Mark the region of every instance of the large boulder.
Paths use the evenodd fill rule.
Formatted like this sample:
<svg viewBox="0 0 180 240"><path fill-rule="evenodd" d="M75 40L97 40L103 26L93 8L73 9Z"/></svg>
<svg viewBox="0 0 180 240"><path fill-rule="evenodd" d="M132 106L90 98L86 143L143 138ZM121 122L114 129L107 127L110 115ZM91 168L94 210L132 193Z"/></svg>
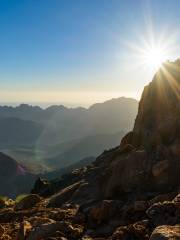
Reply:
<svg viewBox="0 0 180 240"><path fill-rule="evenodd" d="M171 226L165 225L161 226L160 226L155 229L152 234L150 238L150 240L179 240L180 238L180 225Z"/></svg>

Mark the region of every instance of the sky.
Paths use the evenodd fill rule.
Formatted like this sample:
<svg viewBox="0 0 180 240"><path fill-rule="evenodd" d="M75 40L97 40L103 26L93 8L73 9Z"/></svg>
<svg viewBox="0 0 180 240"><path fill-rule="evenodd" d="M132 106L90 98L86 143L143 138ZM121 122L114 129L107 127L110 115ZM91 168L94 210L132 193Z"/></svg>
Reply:
<svg viewBox="0 0 180 240"><path fill-rule="evenodd" d="M0 103L38 103L42 104L61 103L68 105L87 105L116 97L124 96L139 99L144 86L151 80L156 70L152 66L144 63L142 53L152 41L154 45L163 46L167 51L166 57L171 60L178 58L180 51L178 47L180 40L180 16L179 12L180 6L179 0L101 0L0 0Z"/></svg>

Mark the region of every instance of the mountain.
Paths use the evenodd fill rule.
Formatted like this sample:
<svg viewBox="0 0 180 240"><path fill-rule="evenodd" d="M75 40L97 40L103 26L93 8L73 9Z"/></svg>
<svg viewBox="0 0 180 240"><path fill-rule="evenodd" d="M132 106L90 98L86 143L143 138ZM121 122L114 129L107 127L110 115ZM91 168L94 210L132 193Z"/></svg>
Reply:
<svg viewBox="0 0 180 240"><path fill-rule="evenodd" d="M127 132L132 128L138 107L138 103L135 99L120 97L122 98L112 99L103 103L94 104L87 109L83 108L68 108L61 105L59 106L51 106L45 109L24 104L16 107L0 106L0 150L13 158L17 159L19 163L25 166L36 174L58 168L62 168L75 163L86 157L93 156L97 157L104 149L108 149L115 145L119 144L122 136L121 132Z"/></svg>
<svg viewBox="0 0 180 240"><path fill-rule="evenodd" d="M124 133L122 132L114 134L104 134L92 136L85 137L76 141L76 143L74 143L71 147L71 142L69 148L56 156L52 158L46 159L47 165L53 168L58 169L66 167L80 161L82 159L92 156L96 157L100 154L106 149L110 149L114 146L118 145Z"/></svg>
<svg viewBox="0 0 180 240"><path fill-rule="evenodd" d="M32 144L37 141L43 130L43 126L38 123L32 121L19 119L20 118L9 117L4 118L0 119L0 145L1 147L4 146L6 147L10 145L16 146L21 145Z"/></svg>
<svg viewBox="0 0 180 240"><path fill-rule="evenodd" d="M35 180L36 176L28 172L23 166L19 164L12 158L0 152L0 184L0 195L5 196L14 197L20 194L22 194L26 192L32 188L34 180Z"/></svg>
<svg viewBox="0 0 180 240"><path fill-rule="evenodd" d="M142 95L136 120L132 131L125 135L119 146L104 152L90 165L73 171L61 177L59 180L51 181L40 179L35 183L32 193L45 197L44 200L38 200L36 211L32 217L28 220L28 214L24 214L31 225L30 232L27 232L27 239L36 239L50 237L57 239L60 237L65 237L69 239L105 239L114 240L123 239L142 240L179 239L180 221L180 183L179 179L180 173L180 107L180 61L164 63L163 67L156 73L151 83L146 86ZM34 227L36 215L41 216L41 222L38 227ZM43 224L43 219L44 215L49 219ZM34 197L34 195L30 195L29 199ZM55 211L52 215L52 209Z"/></svg>
<svg viewBox="0 0 180 240"><path fill-rule="evenodd" d="M9 118L19 118L17 119L32 121L40 124L43 126L43 130L40 135L38 139L38 145L43 146L51 144L51 145L72 140L77 139L88 136L100 134L112 134L116 133L120 131L127 131L132 128L137 111L138 106L138 102L133 99L121 97L121 98L114 99L101 103L93 105L89 109L83 108L67 108L61 105L59 106L51 106L45 109L41 109L40 107L35 107L24 104L17 107L0 106L0 119Z"/></svg>
<svg viewBox="0 0 180 240"><path fill-rule="evenodd" d="M106 149L110 149L114 146L118 145L121 139L124 134L124 132L113 134L104 134L86 137L54 145L45 146L44 148L38 149L38 147L30 145L30 146L26 145L18 146L12 146L8 149L4 149L3 152L8 155L15 159L17 159L19 163L23 165L28 169L35 174L42 174L42 173L55 171L68 166L73 165L77 162L77 163L82 159L86 158L90 156L96 157Z"/></svg>

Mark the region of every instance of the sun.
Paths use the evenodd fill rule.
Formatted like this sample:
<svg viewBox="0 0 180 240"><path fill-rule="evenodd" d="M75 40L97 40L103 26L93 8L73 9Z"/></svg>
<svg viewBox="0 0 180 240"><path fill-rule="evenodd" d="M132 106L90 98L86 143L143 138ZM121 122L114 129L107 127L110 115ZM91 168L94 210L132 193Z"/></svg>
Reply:
<svg viewBox="0 0 180 240"><path fill-rule="evenodd" d="M163 68L163 64L164 62L173 60L177 54L178 48L176 41L177 35L176 33L172 32L171 31L171 35L168 31L163 31L158 33L158 34L153 31L153 29L147 27L147 33L145 32L144 34L140 33L137 34L137 39L133 41L129 41L125 42L125 45L129 48L127 48L130 53L130 55L133 60L133 67L140 69L138 68L140 68L147 73L153 74L159 70L159 68Z"/></svg>
<svg viewBox="0 0 180 240"><path fill-rule="evenodd" d="M167 55L166 50L159 46L150 46L148 47L142 52L144 52L143 55L144 63L148 66L154 68L156 70L160 68L163 62L165 62L167 59Z"/></svg>

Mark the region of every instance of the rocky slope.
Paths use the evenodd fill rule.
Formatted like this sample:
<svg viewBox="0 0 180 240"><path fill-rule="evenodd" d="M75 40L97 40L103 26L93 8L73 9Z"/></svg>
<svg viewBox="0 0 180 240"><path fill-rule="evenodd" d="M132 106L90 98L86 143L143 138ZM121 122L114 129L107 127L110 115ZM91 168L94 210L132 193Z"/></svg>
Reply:
<svg viewBox="0 0 180 240"><path fill-rule="evenodd" d="M155 76L152 82L145 88L139 105L139 109L133 130L124 137L119 146L103 153L91 165L74 171L70 174L65 175L59 180L51 182L40 179L37 180L33 189L32 194L13 206L8 207L8 203L4 203L7 207L0 212L1 232L1 239L24 239L31 240L50 239L58 239L107 240L149 240L180 239L180 161L180 77L180 61L165 63Z"/></svg>

